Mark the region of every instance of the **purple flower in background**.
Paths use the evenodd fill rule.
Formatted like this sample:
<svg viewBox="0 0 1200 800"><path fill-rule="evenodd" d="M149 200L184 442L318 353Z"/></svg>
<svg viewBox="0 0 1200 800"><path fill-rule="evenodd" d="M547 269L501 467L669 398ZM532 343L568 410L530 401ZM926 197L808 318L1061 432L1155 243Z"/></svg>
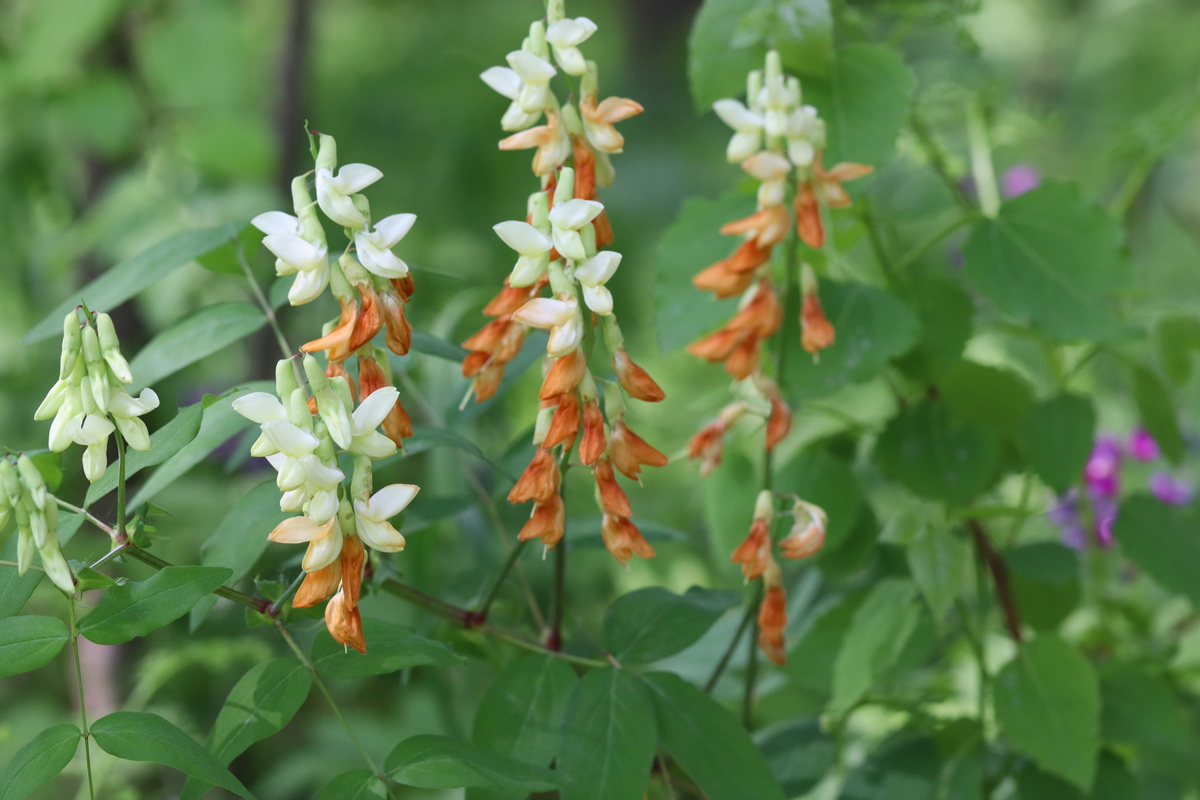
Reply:
<svg viewBox="0 0 1200 800"><path fill-rule="evenodd" d="M1151 434L1143 428L1139 427L1132 432L1127 443L1127 451L1133 459L1144 462L1154 461L1160 457L1160 448Z"/></svg>
<svg viewBox="0 0 1200 800"><path fill-rule="evenodd" d="M1039 187L1041 180L1041 174L1036 168L1028 164L1017 164L1006 171L1002 178L1002 192L1007 199L1019 196Z"/></svg>
<svg viewBox="0 0 1200 800"><path fill-rule="evenodd" d="M1051 523L1060 529L1061 540L1064 545L1075 550L1083 550L1086 545L1086 534L1080 513L1078 493L1076 489L1072 488L1056 499L1055 503L1047 513L1047 517Z"/></svg>
<svg viewBox="0 0 1200 800"><path fill-rule="evenodd" d="M1108 435L1104 435L1097 438L1084 470L1084 477L1090 495L1094 498L1114 498L1118 492L1122 454L1120 445L1116 438Z"/></svg>
<svg viewBox="0 0 1200 800"><path fill-rule="evenodd" d="M1164 504L1181 506L1190 504L1194 496L1194 489L1191 484L1181 479L1175 478L1165 472L1157 472L1149 478L1149 488L1154 497Z"/></svg>
<svg viewBox="0 0 1200 800"><path fill-rule="evenodd" d="M1110 547L1113 542L1112 529L1117 517L1118 505L1115 499L1102 497L1093 497L1093 527L1096 540L1100 547L1105 548Z"/></svg>

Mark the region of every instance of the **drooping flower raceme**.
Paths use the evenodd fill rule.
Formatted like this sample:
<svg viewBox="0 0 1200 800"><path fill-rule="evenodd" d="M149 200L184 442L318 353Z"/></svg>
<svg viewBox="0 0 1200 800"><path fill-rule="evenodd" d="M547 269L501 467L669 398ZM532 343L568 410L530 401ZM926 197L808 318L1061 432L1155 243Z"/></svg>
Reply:
<svg viewBox="0 0 1200 800"><path fill-rule="evenodd" d="M69 594L75 592L75 579L62 553L57 536L57 500L49 491L40 472L28 455L20 454L13 463L8 454L0 458L0 531L5 527L9 518L15 518L17 525L17 567L19 575L24 575L32 564L34 552L39 555L45 573L59 589Z"/></svg>

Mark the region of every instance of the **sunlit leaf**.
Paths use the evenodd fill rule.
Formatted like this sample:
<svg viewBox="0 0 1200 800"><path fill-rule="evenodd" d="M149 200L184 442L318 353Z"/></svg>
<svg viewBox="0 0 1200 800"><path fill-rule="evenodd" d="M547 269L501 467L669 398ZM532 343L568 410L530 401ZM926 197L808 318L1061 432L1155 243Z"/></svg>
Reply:
<svg viewBox="0 0 1200 800"><path fill-rule="evenodd" d="M540 766L547 766L556 755L559 743L561 722L565 711L567 698L577 681L574 671L563 661L548 655L528 655L509 664L495 676L483 697L475 716L472 740L508 757Z"/></svg>
<svg viewBox="0 0 1200 800"><path fill-rule="evenodd" d="M69 637L66 625L57 618L42 616L25 615L0 619L0 678L36 669L51 661L62 649Z"/></svg>
<svg viewBox="0 0 1200 800"><path fill-rule="evenodd" d="M849 629L845 634L834 665L833 678L833 696L830 709L834 715L843 716L900 657L904 648L917 625L921 609L914 584L904 579L892 578L877 583L855 614Z"/></svg>
<svg viewBox="0 0 1200 800"><path fill-rule="evenodd" d="M694 586L681 596L659 587L648 587L624 595L616 600L605 614L603 626L603 642L612 655L624 664L650 663L680 652L700 638L725 611L739 603L741 594L731 591L709 590Z"/></svg>
<svg viewBox="0 0 1200 800"><path fill-rule="evenodd" d="M81 635L98 644L121 644L164 626L186 614L201 598L222 586L232 573L227 568L192 566L172 566L163 569L145 581L133 582L105 590L96 606L80 620L78 628Z"/></svg>
<svg viewBox="0 0 1200 800"><path fill-rule="evenodd" d="M640 679L623 670L601 669L590 672L576 685L569 698L563 725L557 767L567 782L561 791L562 800L642 800L655 750L655 716L647 689Z"/></svg>
<svg viewBox="0 0 1200 800"><path fill-rule="evenodd" d="M22 800L61 772L71 761L78 747L82 734L76 726L71 724L60 724L41 732L17 752L9 763L0 773L0 800Z"/></svg>

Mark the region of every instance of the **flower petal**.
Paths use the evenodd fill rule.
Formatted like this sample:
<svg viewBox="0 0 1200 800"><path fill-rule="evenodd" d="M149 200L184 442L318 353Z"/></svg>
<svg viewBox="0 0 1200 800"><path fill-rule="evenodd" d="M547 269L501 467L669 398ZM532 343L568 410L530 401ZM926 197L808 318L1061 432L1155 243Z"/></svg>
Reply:
<svg viewBox="0 0 1200 800"><path fill-rule="evenodd" d="M545 31L546 40L553 46L561 48L577 46L588 39L599 27L587 17L579 17L574 19L561 19L549 25Z"/></svg>
<svg viewBox="0 0 1200 800"><path fill-rule="evenodd" d="M488 86L501 95L511 100L515 98L520 88L521 82L520 76L511 68L496 66L486 70L479 76Z"/></svg>
<svg viewBox="0 0 1200 800"><path fill-rule="evenodd" d="M270 441L280 452L293 457L299 457L313 452L320 444L316 437L285 421L271 421L262 425L263 432Z"/></svg>
<svg viewBox="0 0 1200 800"><path fill-rule="evenodd" d="M305 516L299 516L286 519L279 523L273 531L269 534L268 539L274 542L291 544L298 543L306 543L325 535L326 531L325 526L319 525L310 518Z"/></svg>
<svg viewBox="0 0 1200 800"><path fill-rule="evenodd" d="M739 100L726 98L716 101L713 105L713 109L724 123L739 133L757 133L761 131L765 121L762 116L751 111Z"/></svg>
<svg viewBox="0 0 1200 800"><path fill-rule="evenodd" d="M375 167L360 163L345 164L340 168L337 174L329 179L332 186L342 194L349 195L360 192L383 177L383 173Z"/></svg>
<svg viewBox="0 0 1200 800"><path fill-rule="evenodd" d="M262 424L275 421L287 421L287 414L282 404L275 395L264 392L254 392L237 398L231 403L234 411L256 423Z"/></svg>
<svg viewBox="0 0 1200 800"><path fill-rule="evenodd" d="M307 483L314 486L327 490L337 486L345 477L342 471L336 467L325 465L316 455L310 454L299 457L298 462L302 469Z"/></svg>
<svg viewBox="0 0 1200 800"><path fill-rule="evenodd" d="M610 291L604 285L590 286L585 284L582 288L585 303L590 310L602 316L607 316L613 312L613 299Z"/></svg>
<svg viewBox="0 0 1200 800"><path fill-rule="evenodd" d="M762 151L746 159L742 164L743 169L753 177L761 181L778 180L787 175L791 169L791 164L784 156L768 151Z"/></svg>
<svg viewBox="0 0 1200 800"><path fill-rule="evenodd" d="M378 427L391 411L399 397L399 391L395 388L388 385L371 393L353 412L353 422L358 433L366 433L374 430Z"/></svg>
<svg viewBox="0 0 1200 800"><path fill-rule="evenodd" d="M296 236L302 231L298 218L281 211L270 211L258 215L251 220L252 225L267 235L285 235Z"/></svg>
<svg viewBox="0 0 1200 800"><path fill-rule="evenodd" d="M392 484L382 488L375 492L360 511L370 518L379 521L388 520L403 511L411 502L420 490L419 486L408 484ZM356 501L357 508L361 501Z"/></svg>
<svg viewBox="0 0 1200 800"><path fill-rule="evenodd" d="M294 306L302 305L312 301L321 296L329 282L329 271L326 267L307 271L299 271L288 292L289 303Z"/></svg>
<svg viewBox="0 0 1200 800"><path fill-rule="evenodd" d="M328 533L320 538L311 541L302 562L302 568L307 572L313 572L324 568L337 559L341 552L342 546L342 534L336 522L336 518L332 518L326 525Z"/></svg>
<svg viewBox="0 0 1200 800"><path fill-rule="evenodd" d="M388 216L380 220L375 224L373 234L376 239L375 244L382 249L388 249L394 246L407 235L413 226L417 218L415 214L409 213L401 213Z"/></svg>
<svg viewBox="0 0 1200 800"><path fill-rule="evenodd" d="M273 234L266 236L263 240L263 244L282 261L299 270L307 270L315 268L327 262L327 245L315 245L299 236Z"/></svg>
<svg viewBox="0 0 1200 800"><path fill-rule="evenodd" d="M518 323L534 327L543 328L557 327L566 324L576 313L577 305L573 302L566 302L551 298L534 298L521 307L512 315L512 319Z"/></svg>
<svg viewBox="0 0 1200 800"><path fill-rule="evenodd" d="M556 204L549 214L549 219L555 227L572 230L577 230L593 220L604 210L603 204L597 201L574 198L564 203Z"/></svg>
<svg viewBox="0 0 1200 800"><path fill-rule="evenodd" d="M599 286L604 284L613 276L621 261L622 255L614 251L606 250L598 253L575 270L575 276L578 281L586 286Z"/></svg>
<svg viewBox="0 0 1200 800"><path fill-rule="evenodd" d="M492 227L499 237L511 248L523 256L533 257L545 254L550 250L551 246L549 239L532 225L522 221L511 220L498 223Z"/></svg>
<svg viewBox="0 0 1200 800"><path fill-rule="evenodd" d="M406 542L403 536L388 522L378 522L356 514L357 531L363 543L375 550L383 552L398 552L403 550ZM361 501L356 501L356 507Z"/></svg>
<svg viewBox="0 0 1200 800"><path fill-rule="evenodd" d="M532 84L545 84L558 72L549 62L526 50L517 50L507 54L506 59L511 67L524 82Z"/></svg>

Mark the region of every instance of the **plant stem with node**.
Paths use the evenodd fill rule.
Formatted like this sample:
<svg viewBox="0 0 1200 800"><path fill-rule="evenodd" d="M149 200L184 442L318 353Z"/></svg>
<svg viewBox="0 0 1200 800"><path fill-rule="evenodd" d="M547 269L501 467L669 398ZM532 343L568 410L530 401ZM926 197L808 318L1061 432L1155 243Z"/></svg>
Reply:
<svg viewBox="0 0 1200 800"><path fill-rule="evenodd" d="M85 696L78 639L78 633L75 604L75 599L73 595L66 595L69 605L70 639L74 657L81 721L81 729L85 752L85 758L89 795L91 799L95 800L95 793L92 764L90 752L90 732L87 718Z"/></svg>

